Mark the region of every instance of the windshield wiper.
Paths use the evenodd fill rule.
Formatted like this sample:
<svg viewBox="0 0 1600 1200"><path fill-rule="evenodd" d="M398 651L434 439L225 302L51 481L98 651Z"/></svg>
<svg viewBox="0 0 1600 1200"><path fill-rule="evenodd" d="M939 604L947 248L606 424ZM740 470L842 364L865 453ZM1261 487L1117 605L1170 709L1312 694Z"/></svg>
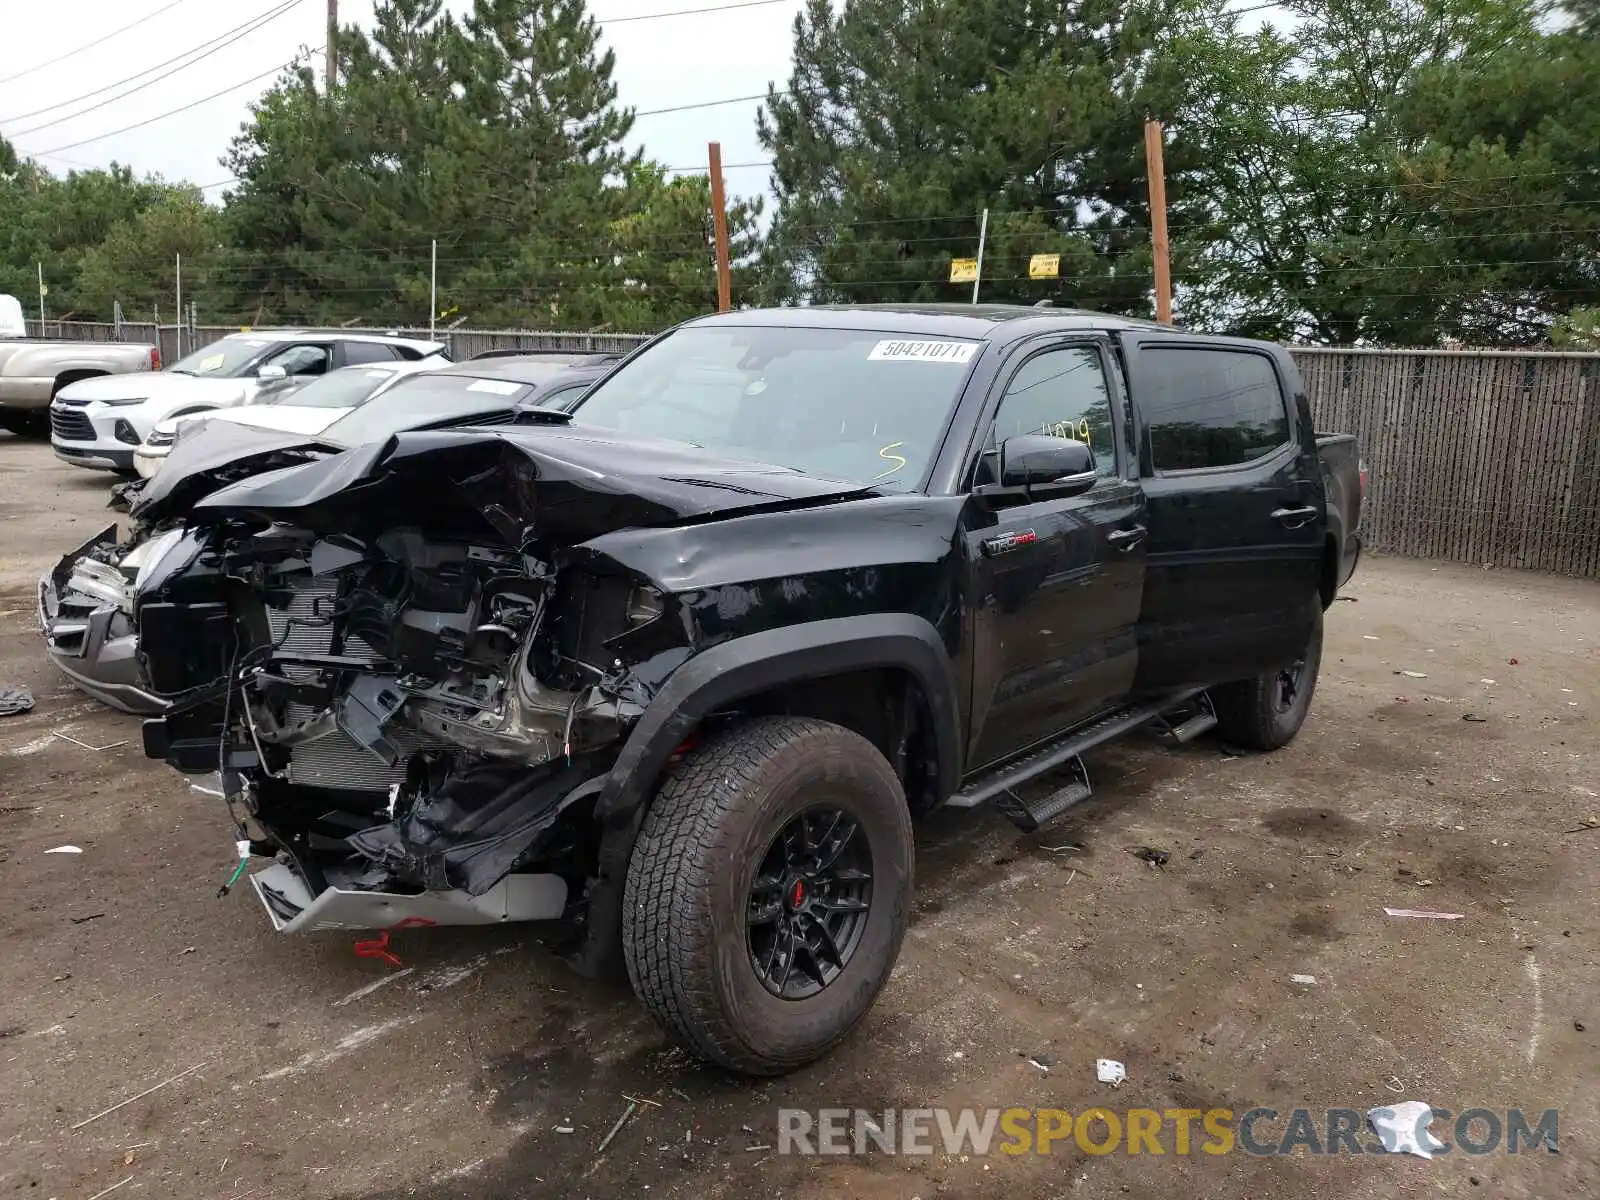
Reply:
<svg viewBox="0 0 1600 1200"><path fill-rule="evenodd" d="M570 423L573 419L574 413L556 409L542 408L536 405L531 405L527 407L514 410L513 421L520 422L525 418L537 423L556 424L563 424Z"/></svg>

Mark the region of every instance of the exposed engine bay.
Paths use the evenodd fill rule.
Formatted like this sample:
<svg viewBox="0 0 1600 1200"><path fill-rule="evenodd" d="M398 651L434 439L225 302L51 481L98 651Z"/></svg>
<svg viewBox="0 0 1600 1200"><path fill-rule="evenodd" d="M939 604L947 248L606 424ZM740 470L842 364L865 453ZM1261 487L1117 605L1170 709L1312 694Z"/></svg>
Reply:
<svg viewBox="0 0 1600 1200"><path fill-rule="evenodd" d="M565 594L549 561L493 547L431 538L412 528L391 528L369 542L275 527L226 542L214 565L229 585L243 638L227 649L226 693L169 719L169 727L194 727L200 746L168 748L221 773L226 793L251 842L270 840L291 849L301 878L341 891L457 891L478 898L548 850L555 878L541 884L539 911L513 906L497 918L561 917L568 889L583 883L559 875L573 860L570 846L550 845L561 811L577 797L574 787L596 771L591 752L611 744L643 709L619 661L585 659L583 602L603 594L621 608L615 634L637 629L661 617L660 597L644 585L590 586L566 621L555 618L555 598ZM169 616L192 633L195 616L221 621L222 615L150 604L140 613L147 641L160 641ZM293 921L291 897L264 895L270 911ZM189 677L166 679L153 661L151 675L160 685L186 684ZM386 925L397 906L391 898L378 911Z"/></svg>

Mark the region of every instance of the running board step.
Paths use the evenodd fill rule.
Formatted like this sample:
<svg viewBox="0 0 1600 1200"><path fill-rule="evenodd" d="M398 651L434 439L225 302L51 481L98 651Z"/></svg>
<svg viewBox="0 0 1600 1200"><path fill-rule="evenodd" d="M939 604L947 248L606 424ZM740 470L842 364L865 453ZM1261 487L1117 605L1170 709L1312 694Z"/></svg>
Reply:
<svg viewBox="0 0 1600 1200"><path fill-rule="evenodd" d="M1198 689L1148 704L1117 709L973 780L946 801L948 807L971 808L996 798L1025 782L1067 764L1089 749L1152 722L1200 694Z"/></svg>
<svg viewBox="0 0 1600 1200"><path fill-rule="evenodd" d="M1169 717L1165 722L1165 728L1158 733L1158 741L1170 748L1186 745L1217 726L1218 720L1209 693L1201 692L1190 701L1185 710L1170 715L1183 718L1174 724Z"/></svg>
<svg viewBox="0 0 1600 1200"><path fill-rule="evenodd" d="M1003 793L995 800L996 807L1024 833L1032 833L1073 806L1090 798L1093 790L1082 757L1073 757L1066 766L1071 778L1065 785L1042 797L1031 801L1010 790Z"/></svg>

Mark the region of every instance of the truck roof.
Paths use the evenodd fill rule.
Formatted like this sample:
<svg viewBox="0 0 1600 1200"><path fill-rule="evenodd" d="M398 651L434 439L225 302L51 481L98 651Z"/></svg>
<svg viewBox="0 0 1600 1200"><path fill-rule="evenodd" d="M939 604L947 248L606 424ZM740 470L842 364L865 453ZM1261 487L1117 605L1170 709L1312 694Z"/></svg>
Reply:
<svg viewBox="0 0 1600 1200"><path fill-rule="evenodd" d="M887 304L832 305L755 309L711 315L688 322L693 325L721 324L750 326L844 328L921 335L982 339L1021 337L1053 330L1103 330L1146 329L1171 331L1171 327L1144 320L1078 309L1000 304Z"/></svg>

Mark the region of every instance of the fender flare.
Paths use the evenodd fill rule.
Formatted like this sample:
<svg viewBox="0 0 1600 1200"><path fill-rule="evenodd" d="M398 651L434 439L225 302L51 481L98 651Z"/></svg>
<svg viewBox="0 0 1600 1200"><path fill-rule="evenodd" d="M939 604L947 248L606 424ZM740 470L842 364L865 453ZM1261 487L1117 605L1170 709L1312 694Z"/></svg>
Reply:
<svg viewBox="0 0 1600 1200"><path fill-rule="evenodd" d="M597 805L596 816L607 821L645 805L655 780L673 752L706 715L740 699L775 687L862 669L900 667L915 677L927 701L938 755L938 785L942 795L955 790L961 774L959 712L948 652L934 627L922 617L906 614L874 614L828 619L751 634L719 644L691 658L668 678L634 727L616 761Z"/></svg>
<svg viewBox="0 0 1600 1200"><path fill-rule="evenodd" d="M924 618L908 614L873 614L821 620L742 636L709 648L687 661L667 679L632 730L599 792L594 815L601 828L597 875L590 889L585 940L570 961L582 974L619 980L625 976L621 943L622 900L628 863L656 781L675 750L706 715L739 699L774 687L865 668L884 667L906 670L917 680L927 703L938 760L939 795L949 795L959 785L963 741L951 657L935 627Z"/></svg>

